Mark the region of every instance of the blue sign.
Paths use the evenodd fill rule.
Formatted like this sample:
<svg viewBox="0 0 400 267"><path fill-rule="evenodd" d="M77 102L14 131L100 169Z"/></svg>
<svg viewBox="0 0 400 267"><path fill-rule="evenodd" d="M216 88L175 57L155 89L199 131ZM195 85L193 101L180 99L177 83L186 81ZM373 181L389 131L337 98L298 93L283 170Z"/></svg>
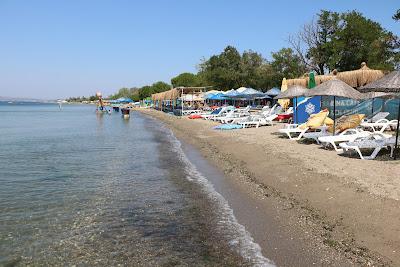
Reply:
<svg viewBox="0 0 400 267"><path fill-rule="evenodd" d="M319 96L314 96L316 97L309 98L301 97L297 98L297 102L295 97L294 102L294 106L297 107L294 111L294 121L299 124L307 122L307 121L311 114L317 113L320 112L321 108L321 97Z"/></svg>

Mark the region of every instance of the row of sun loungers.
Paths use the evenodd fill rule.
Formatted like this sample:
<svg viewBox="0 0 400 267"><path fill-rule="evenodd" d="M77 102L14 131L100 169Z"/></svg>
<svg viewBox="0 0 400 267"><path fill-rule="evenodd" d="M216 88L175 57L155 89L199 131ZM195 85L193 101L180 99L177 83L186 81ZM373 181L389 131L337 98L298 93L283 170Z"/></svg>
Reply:
<svg viewBox="0 0 400 267"><path fill-rule="evenodd" d="M307 123L301 125L297 124L287 124L278 132L293 140L310 139L326 148L331 147L339 153L347 153L354 150L359 155L361 159L374 159L382 149L386 148L390 149L391 156L394 154L395 137L384 133L388 130L394 130L397 124L397 120L390 121L385 118L390 114L386 112L379 112L369 119L363 119L357 115L353 115L356 122L350 120L351 127L333 129L333 121L328 118L329 111L321 111L323 113L313 114ZM233 129L253 127L257 128L261 126L274 125L279 114L292 114L294 109L290 108L284 112L280 106L276 105L271 108L265 107L260 111L255 113L251 111L249 107L238 109L231 106L219 108L210 113L204 113L197 111L191 113L197 115L206 120L212 120L226 125L226 129ZM363 154L365 148L373 151L368 155ZM347 118L339 118L338 122L345 123ZM320 123L315 124L316 120ZM332 131L336 131L334 135Z"/></svg>
<svg viewBox="0 0 400 267"><path fill-rule="evenodd" d="M325 147L332 147L339 153L345 153L351 151L357 152L361 159L374 159L382 149L389 148L391 152L391 156L393 156L395 143L395 137L384 133L384 131L393 129L397 124L397 120L378 119L374 122L363 122L351 128L346 129L343 131L336 131L335 134L328 131L328 127L324 125L312 128L307 126L309 124L302 125L290 124L279 130L279 132L287 136L292 140L311 139ZM373 152L369 155L362 154L365 149L373 150Z"/></svg>

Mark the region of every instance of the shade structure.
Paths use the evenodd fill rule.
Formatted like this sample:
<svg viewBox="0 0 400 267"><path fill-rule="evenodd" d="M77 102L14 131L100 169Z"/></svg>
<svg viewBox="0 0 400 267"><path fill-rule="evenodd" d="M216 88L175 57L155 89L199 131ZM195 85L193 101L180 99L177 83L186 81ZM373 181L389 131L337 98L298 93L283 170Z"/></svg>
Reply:
<svg viewBox="0 0 400 267"><path fill-rule="evenodd" d="M258 95L253 98L257 99L272 99L272 97L265 93Z"/></svg>
<svg viewBox="0 0 400 267"><path fill-rule="evenodd" d="M253 100L258 99L269 98L269 96L267 96L263 93L260 91L256 90L252 88L247 88L244 90L240 92L239 91L240 88L236 90L238 93L237 95L233 96L230 97L233 99L242 100L251 101L249 100L255 101Z"/></svg>
<svg viewBox="0 0 400 267"><path fill-rule="evenodd" d="M117 101L115 102L120 103L129 103L133 102L133 100L129 98L126 98L122 97L115 100Z"/></svg>
<svg viewBox="0 0 400 267"><path fill-rule="evenodd" d="M385 76L373 82L361 87L360 90L362 92L383 92L400 93L400 71L392 71L392 72Z"/></svg>
<svg viewBox="0 0 400 267"><path fill-rule="evenodd" d="M296 98L296 106L294 105L295 106L296 122L297 124L297 98L303 96L307 93L308 89L302 86L297 85L289 87L286 91L281 92L278 96L277 96L273 99L281 99L279 100L285 99L289 99Z"/></svg>
<svg viewBox="0 0 400 267"><path fill-rule="evenodd" d="M361 93L362 92L379 92L394 93L399 94L400 92L400 71L392 71L392 72L385 76L379 79L360 88ZM395 144L395 148L397 148L398 144L399 133L400 115L400 101L398 107L396 134ZM396 159L396 152L394 155L394 159Z"/></svg>
<svg viewBox="0 0 400 267"><path fill-rule="evenodd" d="M304 95L309 91L308 89L304 87L299 85L289 87L287 90L281 92L278 96L274 97L274 99L290 99L302 96L306 96Z"/></svg>
<svg viewBox="0 0 400 267"><path fill-rule="evenodd" d="M217 94L218 93L208 93L204 95L204 99L209 99L213 96Z"/></svg>
<svg viewBox="0 0 400 267"><path fill-rule="evenodd" d="M397 95L394 93L379 92L375 92L371 91L372 92L362 93L362 94L364 98L365 99L382 98L395 98Z"/></svg>
<svg viewBox="0 0 400 267"><path fill-rule="evenodd" d="M211 100L225 100L228 98L222 93L218 93L218 94L213 95L207 99Z"/></svg>
<svg viewBox="0 0 400 267"><path fill-rule="evenodd" d="M195 95L197 94L184 94L186 95L182 95L180 99L186 102L197 101L203 101L205 99L203 94Z"/></svg>
<svg viewBox="0 0 400 267"><path fill-rule="evenodd" d="M235 90L238 92L241 93L247 89L246 87L241 87Z"/></svg>
<svg viewBox="0 0 400 267"><path fill-rule="evenodd" d="M331 96L349 98L353 99L357 99L359 100L364 98L362 94L358 91L344 82L336 78L334 78L317 86L311 90L308 90L305 96L309 97L314 96Z"/></svg>
<svg viewBox="0 0 400 267"><path fill-rule="evenodd" d="M290 103L290 100L288 99L279 99L278 102L284 109L287 109ZM286 78L284 78L282 79L281 92L282 92L286 91L288 88L288 86Z"/></svg>
<svg viewBox="0 0 400 267"><path fill-rule="evenodd" d="M276 96L280 94L281 92L282 91L278 88L272 88L265 92L266 95L272 96Z"/></svg>
<svg viewBox="0 0 400 267"><path fill-rule="evenodd" d="M231 90L230 90L224 93L225 96L230 97L234 97L240 94L240 93L233 89Z"/></svg>
<svg viewBox="0 0 400 267"><path fill-rule="evenodd" d="M336 97L341 97L361 100L365 97L358 91L344 82L334 77L334 78L315 87L314 89L308 90L305 96L311 97L312 96L333 96L334 109L333 114L333 119L334 123L333 128L333 135L335 134L335 130L336 108Z"/></svg>
<svg viewBox="0 0 400 267"><path fill-rule="evenodd" d="M247 88L247 89L241 92L239 92L241 96L242 95L262 95L264 94L260 91L256 90L252 88Z"/></svg>

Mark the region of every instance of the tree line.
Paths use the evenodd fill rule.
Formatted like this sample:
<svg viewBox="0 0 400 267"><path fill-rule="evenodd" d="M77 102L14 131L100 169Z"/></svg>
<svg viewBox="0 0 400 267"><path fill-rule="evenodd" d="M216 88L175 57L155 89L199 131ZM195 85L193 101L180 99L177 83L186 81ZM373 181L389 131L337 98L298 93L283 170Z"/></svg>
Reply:
<svg viewBox="0 0 400 267"><path fill-rule="evenodd" d="M341 13L322 10L310 22L306 24L295 34L288 37L288 46L272 53L269 60L263 57L260 53L250 50L240 53L234 46L227 46L219 55L213 55L209 58L201 60L197 73L182 73L171 79L171 85L161 81L138 88L121 88L116 94L109 96L114 99L121 97L129 97L136 101L150 96L155 93L166 91L173 87L184 86L212 86L220 90L227 90L243 86L255 88L261 90L266 90L275 86L279 87L283 78L297 78L312 70L317 74L326 74L335 69L339 71L358 69L363 61L371 68L386 70L400 69L400 42L398 36L383 28L381 24L365 17L361 12L353 11ZM400 22L400 9L395 12L392 18Z"/></svg>

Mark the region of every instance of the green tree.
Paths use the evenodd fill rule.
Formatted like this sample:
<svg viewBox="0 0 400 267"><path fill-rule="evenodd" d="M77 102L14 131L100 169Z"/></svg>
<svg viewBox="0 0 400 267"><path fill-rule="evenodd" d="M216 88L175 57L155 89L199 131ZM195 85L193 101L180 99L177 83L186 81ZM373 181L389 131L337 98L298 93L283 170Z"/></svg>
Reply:
<svg viewBox="0 0 400 267"><path fill-rule="evenodd" d="M273 75L275 75L275 80L281 80L284 78L288 78L290 79L299 77L304 74L307 70L306 66L303 63L300 57L296 54L295 54L291 48L283 48L277 52L273 52L272 55L273 60L272 60L271 64Z"/></svg>
<svg viewBox="0 0 400 267"><path fill-rule="evenodd" d="M151 94L155 93L152 88L151 86L143 86L139 91L139 97L140 99L144 99L150 96L151 96Z"/></svg>
<svg viewBox="0 0 400 267"><path fill-rule="evenodd" d="M313 20L309 23L303 26L302 30L297 35L289 37L289 42L294 50L305 66L309 69L314 70L319 74L323 74L330 71L330 62L334 62L336 60L334 48L332 45L332 40L334 40L336 33L340 26L340 15L339 13L322 10L317 16L317 20Z"/></svg>
<svg viewBox="0 0 400 267"><path fill-rule="evenodd" d="M151 86L153 89L155 93L163 92L171 89L171 86L168 84L164 82L160 81L157 82L152 84Z"/></svg>
<svg viewBox="0 0 400 267"><path fill-rule="evenodd" d="M182 86L188 87L192 86L194 87L203 85L200 77L199 76L199 75L191 73L182 73L177 76L171 79L171 83L173 87L177 87Z"/></svg>
<svg viewBox="0 0 400 267"><path fill-rule="evenodd" d="M138 89L137 98L138 99L144 99L151 96L152 94L166 91L171 89L171 86L164 82L161 81L154 83L150 86L147 85L142 87L143 88Z"/></svg>
<svg viewBox="0 0 400 267"><path fill-rule="evenodd" d="M264 86L261 82L261 77L262 73L259 69L268 62L262 57L262 55L251 50L248 51L244 51L241 57L239 73L239 83L236 87L243 86L255 88L260 88Z"/></svg>
<svg viewBox="0 0 400 267"><path fill-rule="evenodd" d="M384 69L390 70L394 68L398 63L397 53L399 49L397 36L390 32L382 28L380 24L364 17L361 13L354 11L342 14L342 27L337 31L335 40L333 42L334 49L338 56L338 60L335 67L340 71L356 69L360 67L360 62L366 62L371 68Z"/></svg>
<svg viewBox="0 0 400 267"><path fill-rule="evenodd" d="M96 95L91 96L89 97L89 101L95 101L99 99Z"/></svg>
<svg viewBox="0 0 400 267"><path fill-rule="evenodd" d="M231 46L227 46L221 54L212 56L207 60L203 61L200 65L200 72L203 77L212 85L223 90L227 90L236 87L240 86L240 78L239 76L240 72L241 56L237 49Z"/></svg>
<svg viewBox="0 0 400 267"><path fill-rule="evenodd" d="M322 10L318 15L318 19L304 26L297 36L288 38L294 50L308 68L314 70L319 74L323 74L334 69L341 71L355 69L359 68L361 62L366 61L371 68L391 69L398 65L399 60L398 51L399 45L397 36L386 30L378 23L366 18L360 13L355 11L339 14L339 13Z"/></svg>
<svg viewBox="0 0 400 267"><path fill-rule="evenodd" d="M237 51L237 49L231 46L227 46L221 54L211 56L208 60L204 60L200 65L200 69L198 76L202 78L206 84L214 86L219 89L226 90L243 86L257 88L266 88L271 82L270 78L272 77L269 72L272 70L269 66L268 62L262 57L262 55L251 50L245 51L241 54Z"/></svg>
<svg viewBox="0 0 400 267"><path fill-rule="evenodd" d="M393 15L393 19L398 21L399 19L400 21L400 9L398 9L396 13Z"/></svg>

